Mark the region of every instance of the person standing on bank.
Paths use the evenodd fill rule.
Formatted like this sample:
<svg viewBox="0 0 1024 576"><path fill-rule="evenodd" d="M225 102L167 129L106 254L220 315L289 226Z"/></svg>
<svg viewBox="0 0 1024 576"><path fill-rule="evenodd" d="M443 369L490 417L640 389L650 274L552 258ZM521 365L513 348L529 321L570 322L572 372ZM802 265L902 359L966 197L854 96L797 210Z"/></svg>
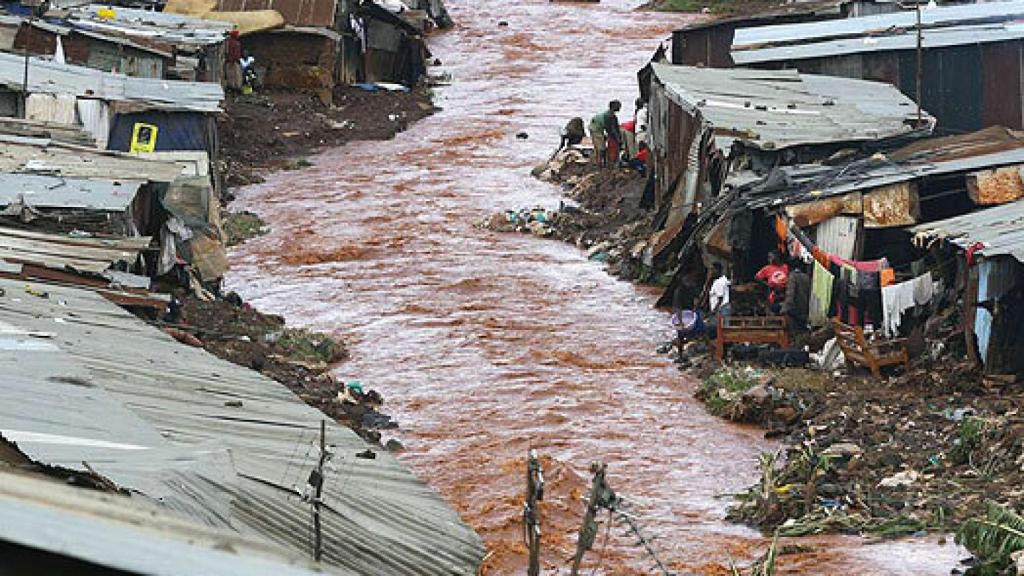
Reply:
<svg viewBox="0 0 1024 576"><path fill-rule="evenodd" d="M243 84L243 76L241 63L242 55L242 46L239 39L240 33L237 29L230 31L226 44L225 75L225 81L227 89L237 92L241 92Z"/></svg>
<svg viewBox="0 0 1024 576"><path fill-rule="evenodd" d="M712 270L714 279L709 290L709 314L715 316L728 316L731 314L730 293L731 282L724 272L722 264L715 261L712 265Z"/></svg>
<svg viewBox="0 0 1024 576"><path fill-rule="evenodd" d="M589 125L589 131L594 150L594 157L599 167L603 168L608 165L609 155L609 135L614 136L614 143L617 155L620 140L617 113L621 108L621 104L618 100L614 100L609 103L608 109L592 118Z"/></svg>
<svg viewBox="0 0 1024 576"><path fill-rule="evenodd" d="M811 284L810 276L803 269L804 263L795 260L788 277L781 313L786 317L790 330L794 332L802 332L807 330Z"/></svg>
<svg viewBox="0 0 1024 576"><path fill-rule="evenodd" d="M773 251L768 253L768 263L757 272L754 279L767 287L767 310L769 314L776 315L780 313L781 307L786 291L789 272L789 266L781 262L781 258L777 252Z"/></svg>

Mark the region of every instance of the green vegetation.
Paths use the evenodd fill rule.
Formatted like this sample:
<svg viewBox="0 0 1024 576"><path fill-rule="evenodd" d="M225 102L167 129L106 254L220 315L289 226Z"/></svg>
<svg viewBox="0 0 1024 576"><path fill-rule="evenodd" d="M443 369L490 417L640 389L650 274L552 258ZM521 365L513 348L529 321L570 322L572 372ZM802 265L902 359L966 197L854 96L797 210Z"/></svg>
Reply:
<svg viewBox="0 0 1024 576"><path fill-rule="evenodd" d="M809 446L793 452L785 463L780 453L765 453L760 457L761 481L737 498L737 503L729 511L729 518L765 528L775 528L777 536L798 537L826 533L864 534L885 538L891 538L913 534L929 528L928 523L918 518L904 514L888 517L873 517L868 510L843 506L825 507L818 496L818 484L834 476L835 464L844 457L818 452Z"/></svg>
<svg viewBox="0 0 1024 576"><path fill-rule="evenodd" d="M222 225L226 238L227 246L234 246L242 243L252 238L269 233L269 228L263 220L256 214L246 211L240 212L230 212L226 213L223 219Z"/></svg>
<svg viewBox="0 0 1024 576"><path fill-rule="evenodd" d="M973 576L994 576L1007 573L1016 573L1016 569L1010 568L1012 562L1011 555L1024 549L1024 517L1005 507L994 502L988 502L986 517L967 520L957 531L956 542L964 546L973 553L979 562L966 573Z"/></svg>
<svg viewBox="0 0 1024 576"><path fill-rule="evenodd" d="M766 0L741 1L735 0L653 0L651 6L654 10L670 12L687 12L691 13L704 12L717 15L729 15L752 14L778 7L782 2Z"/></svg>
<svg viewBox="0 0 1024 576"><path fill-rule="evenodd" d="M756 378L759 373L755 370L748 368L735 368L726 366L717 370L705 379L696 393L697 399L704 403L709 413L729 419L736 419L736 412L742 409L741 400L743 394L757 383Z"/></svg>
<svg viewBox="0 0 1024 576"><path fill-rule="evenodd" d="M329 365L346 359L348 355L347 350L343 344L328 335L309 331L303 329L285 328L276 342L278 347L289 357L309 362L317 362Z"/></svg>

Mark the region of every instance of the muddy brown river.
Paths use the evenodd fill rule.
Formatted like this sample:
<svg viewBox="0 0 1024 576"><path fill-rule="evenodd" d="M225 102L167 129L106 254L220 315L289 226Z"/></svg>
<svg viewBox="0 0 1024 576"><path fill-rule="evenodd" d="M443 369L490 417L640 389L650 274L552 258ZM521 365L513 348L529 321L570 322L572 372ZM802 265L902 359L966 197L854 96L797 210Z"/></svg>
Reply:
<svg viewBox="0 0 1024 576"><path fill-rule="evenodd" d="M610 484L628 498L662 559L679 574L724 574L731 559L742 565L764 552L767 543L758 533L723 521L728 495L754 482L757 454L777 448L756 429L733 426L705 414L692 397L693 384L654 349L670 335L665 314L652 309L655 292L612 279L575 248L558 242L477 230L472 224L495 211L534 205L558 206L559 189L532 179L528 171L557 145L557 130L571 115L590 117L614 97L629 105L636 96L636 71L687 17L637 12L628 0L606 0L599 4L566 4L537 0L448 0L457 28L431 37L431 48L453 81L435 92L442 111L387 142L356 143L315 156L313 168L272 175L265 184L242 189L236 205L264 215L273 232L233 251L229 284L260 308L286 316L289 322L339 334L351 344L352 359L338 367L337 376L380 390L401 426L394 434L407 448L401 460L445 497L480 534L490 550L482 574L521 574L527 562L520 523L526 450L535 446L545 458L548 479L542 557L546 573L568 573L591 460L608 462ZM939 545L934 537L880 544L854 537L829 537L809 541L810 550L783 558L784 574L947 574L960 555L952 544ZM597 543L584 564L588 574L651 574L651 563L618 525L606 532L603 523Z"/></svg>

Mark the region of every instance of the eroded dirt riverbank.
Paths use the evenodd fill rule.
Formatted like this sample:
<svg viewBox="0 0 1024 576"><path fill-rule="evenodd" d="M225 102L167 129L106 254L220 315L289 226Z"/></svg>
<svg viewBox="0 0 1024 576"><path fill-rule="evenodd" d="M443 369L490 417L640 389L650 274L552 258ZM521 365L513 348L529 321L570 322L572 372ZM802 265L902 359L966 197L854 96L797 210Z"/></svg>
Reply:
<svg viewBox="0 0 1024 576"><path fill-rule="evenodd" d="M271 176L266 183L240 190L238 207L259 212L273 231L236 249L229 284L259 306L316 329L345 335L353 357L336 371L341 379L356 378L383 392L387 411L402 424L396 435L409 447L403 460L449 500L480 533L493 553L484 565L489 574L518 574L526 563L520 525L524 458L530 446L548 457L544 566L564 568L571 557L590 460L607 460L611 484L634 502L663 557L680 573L722 574L729 560L746 561L763 552L763 538L723 520L726 501L716 496L742 489L754 481L756 454L773 447L758 430L730 425L706 414L692 398L692 385L653 347L667 335L666 317L650 308L656 295L616 281L572 247L560 243L476 230L473 222L498 210L536 204L558 206L558 189L533 180L528 171L557 144L557 129L569 116L593 114L611 97L630 102L635 94L635 71L685 17L633 12L627 2L580 5L534 2L455 1L450 6L457 28L433 38L431 46L455 81L437 94L442 111L388 142L360 142L313 157L315 167ZM852 537L811 541L812 552L787 557L783 565L792 574L946 574L956 559L955 549L923 541L867 546ZM613 530L601 565L605 574L647 574L650 564L619 528ZM596 566L604 536L601 540L584 566Z"/></svg>

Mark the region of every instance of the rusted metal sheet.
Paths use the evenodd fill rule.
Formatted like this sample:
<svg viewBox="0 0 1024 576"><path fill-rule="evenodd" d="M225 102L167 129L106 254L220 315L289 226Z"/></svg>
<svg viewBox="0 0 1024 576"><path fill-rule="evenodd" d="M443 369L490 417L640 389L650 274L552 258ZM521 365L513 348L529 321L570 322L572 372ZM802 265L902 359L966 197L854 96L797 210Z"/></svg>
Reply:
<svg viewBox="0 0 1024 576"><path fill-rule="evenodd" d="M982 46L982 121L985 126L1004 126L1017 129L1024 127L1024 110L1022 110L1022 98L1019 87L1021 86L1021 42L1001 42Z"/></svg>
<svg viewBox="0 0 1024 576"><path fill-rule="evenodd" d="M906 226L916 224L920 215L920 211L916 185L911 181L876 188L866 193L857 192L788 206L784 209L787 214L798 226L805 227L816 225L839 215L852 215L863 216L865 228L885 228Z"/></svg>
<svg viewBox="0 0 1024 576"><path fill-rule="evenodd" d="M281 14L288 25L299 26L308 26L334 28L337 3L337 0L218 0L215 10L224 12L264 10L276 10Z"/></svg>
<svg viewBox="0 0 1024 576"><path fill-rule="evenodd" d="M1021 173L1024 166L1017 165L979 171L968 174L966 179L968 194L972 201L980 205L994 205L1007 203L1024 197L1024 184Z"/></svg>
<svg viewBox="0 0 1024 576"><path fill-rule="evenodd" d="M734 66L731 56L730 48L733 41L734 26L723 22L722 26L701 29L676 31L673 35L673 63L714 68L730 68Z"/></svg>
<svg viewBox="0 0 1024 576"><path fill-rule="evenodd" d="M266 32L245 36L242 41L244 48L252 53L259 65L266 67L264 84L268 86L318 90L333 88L334 57L336 42L329 38L314 34L291 32Z"/></svg>
<svg viewBox="0 0 1024 576"><path fill-rule="evenodd" d="M862 55L863 71L863 78L865 79L897 85L900 78L900 72L899 59L894 54L888 53L867 53Z"/></svg>
<svg viewBox="0 0 1024 576"><path fill-rule="evenodd" d="M813 226L842 214L862 214L862 196L859 192L845 195L826 198L819 200L792 205L785 208L786 213L799 227L806 227Z"/></svg>
<svg viewBox="0 0 1024 576"><path fill-rule="evenodd" d="M880 228L901 227L916 224L920 216L920 209L916 186L914 182L906 182L878 188L871 192L863 195L863 216L865 228Z"/></svg>

